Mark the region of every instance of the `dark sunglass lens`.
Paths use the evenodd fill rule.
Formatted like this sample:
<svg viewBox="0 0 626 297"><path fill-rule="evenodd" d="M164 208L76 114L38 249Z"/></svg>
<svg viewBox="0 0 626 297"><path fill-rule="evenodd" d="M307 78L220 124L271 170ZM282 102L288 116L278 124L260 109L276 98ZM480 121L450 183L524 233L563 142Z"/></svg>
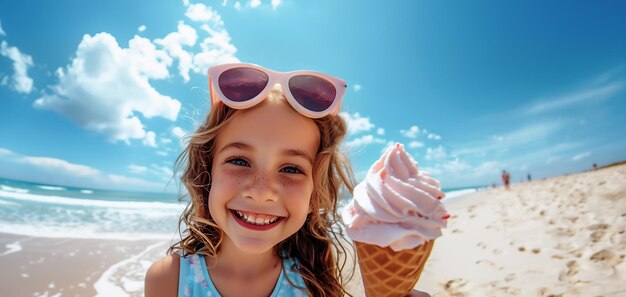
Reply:
<svg viewBox="0 0 626 297"><path fill-rule="evenodd" d="M243 102L251 99L258 95L268 84L269 78L267 74L258 70L250 68L234 68L223 72L218 79L219 86L224 96L230 100L237 102Z"/></svg>
<svg viewBox="0 0 626 297"><path fill-rule="evenodd" d="M336 89L329 81L315 76L307 75L300 75L292 77L289 81L289 88L292 94L301 105L309 110L317 112L326 110L331 106L336 96Z"/></svg>

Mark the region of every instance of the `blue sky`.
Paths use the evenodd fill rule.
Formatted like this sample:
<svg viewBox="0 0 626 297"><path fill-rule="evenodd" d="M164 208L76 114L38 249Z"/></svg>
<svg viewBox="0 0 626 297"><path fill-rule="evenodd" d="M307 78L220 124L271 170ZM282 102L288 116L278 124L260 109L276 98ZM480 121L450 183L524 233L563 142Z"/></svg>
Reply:
<svg viewBox="0 0 626 297"><path fill-rule="evenodd" d="M279 71L312 69L345 79L349 86L342 111L351 128L344 145L360 178L389 143L402 142L424 170L441 180L444 187L492 184L499 181L500 170L509 170L515 183L530 173L535 179L586 170L595 162L601 165L626 159L626 20L623 16L626 6L622 1L525 1L518 3L487 1L202 1L44 1L0 1L0 177L73 186L162 192L172 173L172 164L181 149L181 136L193 130L208 112L206 69L213 64L237 61L255 63ZM172 182L166 191L176 190Z"/></svg>

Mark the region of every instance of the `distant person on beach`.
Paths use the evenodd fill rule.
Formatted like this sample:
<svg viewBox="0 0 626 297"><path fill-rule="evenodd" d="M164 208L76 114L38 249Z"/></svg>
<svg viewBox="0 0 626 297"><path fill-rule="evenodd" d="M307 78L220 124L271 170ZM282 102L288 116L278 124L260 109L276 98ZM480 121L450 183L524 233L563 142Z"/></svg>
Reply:
<svg viewBox="0 0 626 297"><path fill-rule="evenodd" d="M593 163L593 170L597 170L597 164L595 163Z"/></svg>
<svg viewBox="0 0 626 297"><path fill-rule="evenodd" d="M531 174L527 174L527 181L530 182L531 180Z"/></svg>
<svg viewBox="0 0 626 297"><path fill-rule="evenodd" d="M310 71L292 72L277 72L252 64L237 63L212 66L208 69L211 108L205 121L190 137L186 147L176 161L176 169L188 193L188 203L179 220L180 240L169 247L167 255L152 264L145 277L145 297L181 296L348 296L343 275L356 266L337 259L336 254L355 254L335 239L343 237L343 230L335 228L340 194L344 191L352 194L354 183L352 169L340 146L348 131L346 122L338 113L346 85L345 81L325 74ZM429 296L414 289L410 296Z"/></svg>
<svg viewBox="0 0 626 297"><path fill-rule="evenodd" d="M503 170L502 173L501 177L506 190L510 189L510 174L505 170Z"/></svg>

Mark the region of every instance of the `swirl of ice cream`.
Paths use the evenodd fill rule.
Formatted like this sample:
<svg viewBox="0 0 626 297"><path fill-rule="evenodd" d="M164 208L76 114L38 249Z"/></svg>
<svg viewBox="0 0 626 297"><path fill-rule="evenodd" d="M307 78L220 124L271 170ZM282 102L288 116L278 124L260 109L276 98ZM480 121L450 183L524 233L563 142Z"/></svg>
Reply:
<svg viewBox="0 0 626 297"><path fill-rule="evenodd" d="M404 150L404 146L398 143L388 149L371 167L365 180L360 183L355 187L352 201L343 209L342 216L348 235L352 240L390 248L396 251L415 248L427 241L441 236L441 229L447 226L446 220L449 216L440 200L444 197L438 181L432 178L426 173L418 171L418 163Z"/></svg>

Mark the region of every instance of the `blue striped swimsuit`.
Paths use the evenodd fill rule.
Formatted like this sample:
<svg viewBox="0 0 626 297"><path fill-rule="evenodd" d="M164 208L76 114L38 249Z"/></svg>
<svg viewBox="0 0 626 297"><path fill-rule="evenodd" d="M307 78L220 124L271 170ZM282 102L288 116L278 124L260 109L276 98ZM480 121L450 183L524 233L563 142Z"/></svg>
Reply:
<svg viewBox="0 0 626 297"><path fill-rule="evenodd" d="M204 256L200 255L188 255L184 258L179 250L180 260L180 265L178 297L221 297L213 283L208 272ZM304 281L301 275L295 268L295 263L293 259L284 259L283 266L279 278L270 297L307 297L308 295ZM290 281L297 286L292 285Z"/></svg>

